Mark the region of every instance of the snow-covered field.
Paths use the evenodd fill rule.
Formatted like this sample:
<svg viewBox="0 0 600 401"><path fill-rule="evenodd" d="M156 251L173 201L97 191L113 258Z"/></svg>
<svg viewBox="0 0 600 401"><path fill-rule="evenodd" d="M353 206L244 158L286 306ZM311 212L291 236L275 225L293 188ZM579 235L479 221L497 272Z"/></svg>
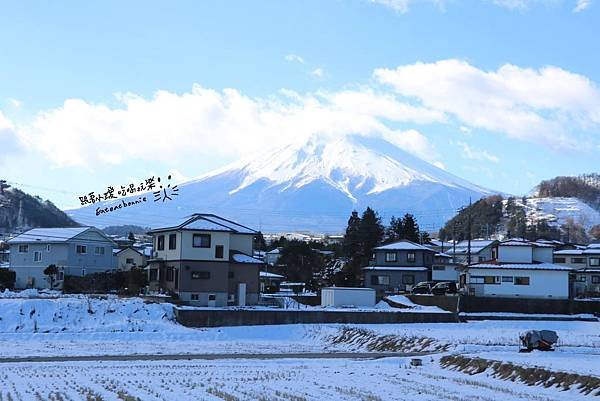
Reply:
<svg viewBox="0 0 600 401"><path fill-rule="evenodd" d="M517 198L517 204L525 207L528 218L533 221L546 220L557 226L565 224L568 218L572 218L574 222L582 224L588 230L595 225L600 224L600 212L594 209L580 200L576 198L552 197L554 198L527 198L527 205L523 205L521 201Z"/></svg>
<svg viewBox="0 0 600 401"><path fill-rule="evenodd" d="M258 326L193 329L178 325L173 319L171 304L146 303L138 298L123 299L112 297L105 299L82 296L68 296L45 298L18 298L7 296L0 298L0 360L0 400L68 400L90 399L95 400L182 400L213 399L236 400L389 400L396 399L419 400L576 400L588 398L574 389L564 392L554 388L532 387L491 377L489 372L472 375L440 367L440 356L453 354L509 362L519 365L600 377L600 323L572 321L475 321L467 323L432 324L344 325L339 324ZM284 353L431 351L435 353L423 358L425 367L409 368L407 358L388 358L376 360L327 359L269 359L269 354ZM518 354L518 333L529 329L550 329L559 332L557 352ZM258 354L261 359L168 361L138 361L134 357L141 354ZM6 362L7 358L37 356L81 356L86 355L111 355L134 356L132 361L56 362Z"/></svg>

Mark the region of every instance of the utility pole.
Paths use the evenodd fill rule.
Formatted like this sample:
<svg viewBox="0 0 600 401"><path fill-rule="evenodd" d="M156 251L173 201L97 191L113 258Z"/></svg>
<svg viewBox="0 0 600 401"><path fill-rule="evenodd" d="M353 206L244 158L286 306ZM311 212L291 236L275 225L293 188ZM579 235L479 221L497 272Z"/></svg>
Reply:
<svg viewBox="0 0 600 401"><path fill-rule="evenodd" d="M467 231L468 247L467 264L470 265L471 263L471 223L472 225L471 216L471 207L472 203L471 202L471 197L470 199L468 213L467 215L468 223Z"/></svg>
<svg viewBox="0 0 600 401"><path fill-rule="evenodd" d="M456 255L456 219L453 224L453 233L452 237L453 243L453 249L452 262L455 263L457 262L455 261Z"/></svg>

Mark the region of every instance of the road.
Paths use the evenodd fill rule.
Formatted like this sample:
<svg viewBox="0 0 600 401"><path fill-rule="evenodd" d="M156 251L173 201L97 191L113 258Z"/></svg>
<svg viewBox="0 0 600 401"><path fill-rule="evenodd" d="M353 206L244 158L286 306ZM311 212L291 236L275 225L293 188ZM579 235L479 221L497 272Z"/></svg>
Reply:
<svg viewBox="0 0 600 401"><path fill-rule="evenodd" d="M222 353L208 354L170 354L138 355L97 355L75 356L39 356L7 358L0 358L0 363L41 362L68 362L91 361L157 361L180 360L220 360L243 359L265 360L284 359L376 359L394 357L412 357L423 356L432 354L432 352L410 352L406 353L396 352L346 352L324 353L314 353L307 352L303 353L280 353L254 354L246 353L226 354Z"/></svg>

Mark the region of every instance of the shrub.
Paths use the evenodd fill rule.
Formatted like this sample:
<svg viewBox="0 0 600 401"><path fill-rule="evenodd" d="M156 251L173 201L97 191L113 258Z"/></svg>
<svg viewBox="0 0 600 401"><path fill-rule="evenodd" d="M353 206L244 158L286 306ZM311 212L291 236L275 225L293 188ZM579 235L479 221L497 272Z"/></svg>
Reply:
<svg viewBox="0 0 600 401"><path fill-rule="evenodd" d="M139 268L133 268L129 271L104 272L81 276L73 276L69 275L65 276L63 290L66 293L100 293L117 292L124 295L139 295L141 289L147 285L147 278L143 269Z"/></svg>
<svg viewBox="0 0 600 401"><path fill-rule="evenodd" d="M0 289L5 290L3 289L7 289L11 290L14 289L15 284L16 280L16 272L8 269L0 269Z"/></svg>

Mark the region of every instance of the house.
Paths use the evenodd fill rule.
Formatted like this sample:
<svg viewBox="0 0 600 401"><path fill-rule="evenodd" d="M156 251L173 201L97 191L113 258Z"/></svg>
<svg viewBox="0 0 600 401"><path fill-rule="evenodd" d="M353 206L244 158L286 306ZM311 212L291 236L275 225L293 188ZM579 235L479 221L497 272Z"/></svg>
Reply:
<svg viewBox="0 0 600 401"><path fill-rule="evenodd" d="M470 241L470 263L482 262L492 260L496 258L496 248L498 244L498 240L488 240L476 239ZM469 241L465 240L457 243L446 250L445 253L453 257L453 262L465 265L469 263Z"/></svg>
<svg viewBox="0 0 600 401"><path fill-rule="evenodd" d="M56 288L61 286L64 275L82 276L98 272L113 271L116 267L112 252L116 244L100 230L93 227L70 227L68 228L40 228L32 229L21 234L8 241L10 248L10 268L16 272L15 288L49 288L50 282L43 272L48 265L54 264L60 269L55 284Z"/></svg>
<svg viewBox="0 0 600 401"><path fill-rule="evenodd" d="M569 249L554 251L554 263L565 266L571 267L575 271L574 292L574 296L581 297L595 297L600 296L600 244L591 244L585 248Z"/></svg>
<svg viewBox="0 0 600 401"><path fill-rule="evenodd" d="M175 294L182 300L192 305L206 306L248 305L257 303L259 298L259 272L264 263L253 257L253 237L258 233L252 229L213 214L194 214L168 227L155 228L149 232L153 237L155 251L153 257L148 262L148 270L151 289L163 289Z"/></svg>
<svg viewBox="0 0 600 401"><path fill-rule="evenodd" d="M373 258L370 265L362 268L363 278L363 286L374 289L379 293L396 293L409 290L418 282L430 280L431 276L431 268L434 262L435 251L427 247L405 240L397 242L375 248Z"/></svg>
<svg viewBox="0 0 600 401"><path fill-rule="evenodd" d="M116 259L116 269L123 271L129 271L133 266L141 268L146 266L146 262L147 258L143 253L138 250L131 247L127 247L122 249L114 249L113 253Z"/></svg>
<svg viewBox="0 0 600 401"><path fill-rule="evenodd" d="M283 275L276 274L271 272L261 271L259 275L260 281L260 293L275 293L279 291L281 281L285 278Z"/></svg>
<svg viewBox="0 0 600 401"><path fill-rule="evenodd" d="M452 256L445 253L436 253L434 256L434 263L432 266L432 271L431 280L438 282L458 282L459 278L461 264L452 262Z"/></svg>
<svg viewBox="0 0 600 401"><path fill-rule="evenodd" d="M376 290L369 288L334 287L325 287L321 289L321 306L326 307L374 307L376 302Z"/></svg>
<svg viewBox="0 0 600 401"><path fill-rule="evenodd" d="M280 252L282 248L276 248L268 252L266 252L264 259L265 262L270 265L273 266L277 264L280 256Z"/></svg>
<svg viewBox="0 0 600 401"><path fill-rule="evenodd" d="M572 268L556 264L552 262L553 247L522 240L508 240L499 243L497 247L497 259L473 264L463 268L461 276L461 286L470 295L488 297L509 297L566 299L570 297L570 275Z"/></svg>

